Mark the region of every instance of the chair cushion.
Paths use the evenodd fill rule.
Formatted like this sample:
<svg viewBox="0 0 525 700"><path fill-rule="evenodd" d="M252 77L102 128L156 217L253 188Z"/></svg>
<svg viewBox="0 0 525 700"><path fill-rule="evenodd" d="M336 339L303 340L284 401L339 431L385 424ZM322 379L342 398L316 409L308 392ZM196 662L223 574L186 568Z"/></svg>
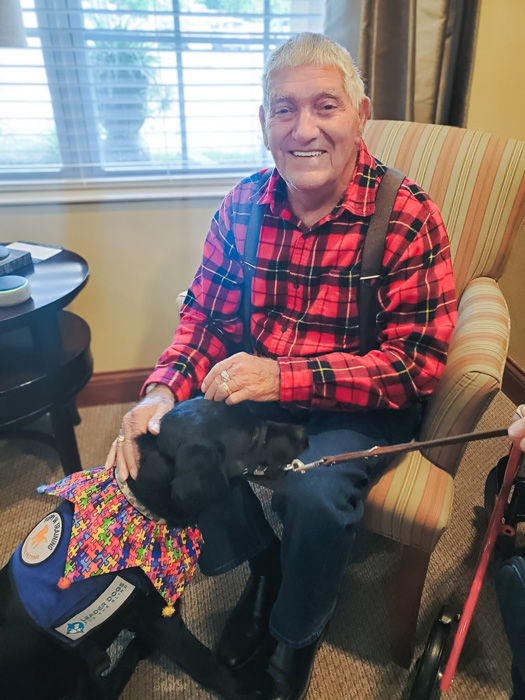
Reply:
<svg viewBox="0 0 525 700"><path fill-rule="evenodd" d="M430 462L418 451L408 453L392 462L387 472L370 488L365 501L365 509L362 523L365 528L373 532L393 539L406 545L410 545L428 552L432 552L450 520L451 516L454 487L452 476Z"/></svg>

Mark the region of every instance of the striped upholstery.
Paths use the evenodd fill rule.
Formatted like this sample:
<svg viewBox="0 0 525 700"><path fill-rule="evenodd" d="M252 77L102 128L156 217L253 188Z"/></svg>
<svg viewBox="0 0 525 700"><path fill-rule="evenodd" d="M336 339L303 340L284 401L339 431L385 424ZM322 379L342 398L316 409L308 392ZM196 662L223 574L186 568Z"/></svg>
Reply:
<svg viewBox="0 0 525 700"><path fill-rule="evenodd" d="M432 552L449 522L451 515L454 487L452 475L437 467L422 456L420 452L411 452L394 461L385 475L370 489L365 505L365 511L362 525L368 530L405 544L409 544L427 552Z"/></svg>
<svg viewBox="0 0 525 700"><path fill-rule="evenodd" d="M503 272L515 238L525 227L525 152L523 143L475 131L443 126L389 121L370 121L366 127L365 138L370 151L386 164L402 171L423 187L440 207L451 243L457 291L460 298L458 323L452 339L447 365L436 391L428 402L421 432L421 439L428 439L472 431L500 387L507 353L510 328L507 306L496 281ZM363 524L367 529L430 553L449 522L453 495L453 477L467 445L463 444L408 454L398 459L378 482L372 485L367 496Z"/></svg>
<svg viewBox="0 0 525 700"><path fill-rule="evenodd" d="M446 367L438 386L427 405L420 437L424 440L469 432L475 428L481 416L500 387L506 360L510 330L507 306L500 289L495 281L485 276L472 281L463 293L458 311L458 322L453 335ZM441 468L454 474L466 448L466 443L424 451L425 457Z"/></svg>
<svg viewBox="0 0 525 700"><path fill-rule="evenodd" d="M488 278L479 278L471 283L464 292L459 308L458 321L451 344L448 362L437 389L427 407L421 433L421 440L469 432L474 429L481 416L500 387L508 344L509 326L507 307L496 282ZM408 453L391 464L387 473L371 487L366 499L363 526L376 533L429 552L433 550L450 519L453 494L453 475L467 446L463 444L434 448L423 453L417 452Z"/></svg>
<svg viewBox="0 0 525 700"><path fill-rule="evenodd" d="M471 279L483 276L498 279L503 272L513 243L519 231L525 228L524 210L525 206L525 154L523 142L494 136L482 132L445 126L391 121L369 121L364 136L370 151L384 163L403 172L425 189L440 208L451 244L457 290L459 295Z"/></svg>

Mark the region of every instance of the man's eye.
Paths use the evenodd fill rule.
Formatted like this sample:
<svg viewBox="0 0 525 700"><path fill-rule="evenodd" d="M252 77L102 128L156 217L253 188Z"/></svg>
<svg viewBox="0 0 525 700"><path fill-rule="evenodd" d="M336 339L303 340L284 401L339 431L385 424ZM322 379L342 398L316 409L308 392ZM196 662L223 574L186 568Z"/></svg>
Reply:
<svg viewBox="0 0 525 700"><path fill-rule="evenodd" d="M274 111L276 115L281 115L290 113L290 111L289 109L285 107L282 107Z"/></svg>

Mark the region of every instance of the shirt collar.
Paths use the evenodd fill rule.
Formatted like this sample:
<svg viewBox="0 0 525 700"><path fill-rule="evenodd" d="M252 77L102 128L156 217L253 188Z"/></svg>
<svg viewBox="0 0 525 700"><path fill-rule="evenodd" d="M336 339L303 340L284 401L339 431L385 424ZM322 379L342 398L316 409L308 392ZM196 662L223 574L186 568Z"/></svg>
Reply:
<svg viewBox="0 0 525 700"><path fill-rule="evenodd" d="M357 162L351 180L343 198L334 209L323 221L336 217L345 209L358 216L371 216L374 212L377 187L377 174L382 175L381 165L369 152L363 140L361 140ZM289 219L293 216L290 211L287 203L286 184L275 167L271 176L261 187L257 188L251 198L259 204L268 204L272 213L278 213L281 217Z"/></svg>

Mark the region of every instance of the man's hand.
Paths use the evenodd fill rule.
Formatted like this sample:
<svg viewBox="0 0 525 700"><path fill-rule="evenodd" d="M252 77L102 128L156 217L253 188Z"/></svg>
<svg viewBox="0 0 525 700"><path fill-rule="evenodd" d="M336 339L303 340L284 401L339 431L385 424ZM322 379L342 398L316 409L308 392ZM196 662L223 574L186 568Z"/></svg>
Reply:
<svg viewBox="0 0 525 700"><path fill-rule="evenodd" d="M523 451L525 451L525 405L521 405L516 409L516 413L514 416L514 422L508 427L508 433L513 443Z"/></svg>
<svg viewBox="0 0 525 700"><path fill-rule="evenodd" d="M139 463L139 455L134 438L149 431L154 434L158 434L160 429L160 421L163 416L172 409L175 403L174 395L166 385L159 384L130 411L123 417L120 435L113 443L105 463L106 468L117 465L119 478L124 481L130 476L135 479L138 475Z"/></svg>
<svg viewBox="0 0 525 700"><path fill-rule="evenodd" d="M280 383L278 362L272 359L256 357L242 352L234 355L222 361L213 367L205 378L201 386L202 391L208 400L223 401L230 405L239 403L246 400L263 402L280 400Z"/></svg>

